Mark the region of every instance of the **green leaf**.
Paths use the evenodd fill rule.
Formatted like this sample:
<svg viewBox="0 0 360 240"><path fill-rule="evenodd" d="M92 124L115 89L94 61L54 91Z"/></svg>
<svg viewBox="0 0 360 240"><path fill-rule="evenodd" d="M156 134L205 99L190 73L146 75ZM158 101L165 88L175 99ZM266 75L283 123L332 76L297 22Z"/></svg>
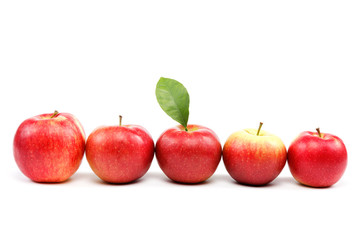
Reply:
<svg viewBox="0 0 360 240"><path fill-rule="evenodd" d="M179 82L175 80L161 77L156 86L156 94L157 100L160 106L165 112L168 115L187 129L187 126L189 114L189 104L190 100L189 95L185 87Z"/></svg>

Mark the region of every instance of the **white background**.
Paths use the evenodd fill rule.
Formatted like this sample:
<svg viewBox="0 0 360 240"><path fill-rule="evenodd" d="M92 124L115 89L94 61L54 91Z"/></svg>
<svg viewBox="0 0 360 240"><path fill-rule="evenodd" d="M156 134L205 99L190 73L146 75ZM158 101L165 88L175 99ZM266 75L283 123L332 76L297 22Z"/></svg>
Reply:
<svg viewBox="0 0 360 240"><path fill-rule="evenodd" d="M171 1L167 0L127 1L13 1L0 1L0 101L1 105L0 144L1 148L0 175L1 192L0 201L1 239L360 239L359 223L360 207L359 173L360 167L358 89L360 58L360 6L358 1ZM139 181L126 185L108 185L99 180L91 171L85 157L78 172L63 184L36 184L27 179L17 168L12 153L12 141L16 130L22 121L32 116L57 111L74 113L84 126L88 136L97 125L117 125L119 113L123 115L123 124L138 124L144 126L156 140L162 132L177 124L163 112L156 101L155 86L161 75L181 81L190 93L190 123L200 124L215 130L223 144L231 133L244 128L257 127L260 121L264 122L263 129L278 135L287 147L300 132L320 127L322 131L338 135L345 142L348 152L348 167L342 179L332 187L324 189L308 188L296 183L286 166L278 178L266 187L252 187L236 184L227 173L222 162L211 179L200 185L180 185L169 181L159 168L155 158L149 172Z"/></svg>

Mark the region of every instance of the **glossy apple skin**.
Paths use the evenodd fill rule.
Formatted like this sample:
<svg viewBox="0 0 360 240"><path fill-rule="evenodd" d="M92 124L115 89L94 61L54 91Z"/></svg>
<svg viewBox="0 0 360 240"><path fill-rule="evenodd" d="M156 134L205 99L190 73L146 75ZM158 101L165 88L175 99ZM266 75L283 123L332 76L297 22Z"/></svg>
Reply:
<svg viewBox="0 0 360 240"><path fill-rule="evenodd" d="M260 132L259 136L256 135L258 130L256 129L246 129L234 133L228 138L224 146L223 153L223 159L226 169L232 178L241 184L252 185L264 185L269 183L275 179L280 174L286 163L286 159L287 155L286 148L280 138L265 131Z"/></svg>
<svg viewBox="0 0 360 240"><path fill-rule="evenodd" d="M198 125L188 125L188 131L185 131L183 126L179 125L165 131L158 139L156 145L156 157L160 167L167 177L174 181L181 183L191 183L189 184L199 183L204 181L211 177L216 170L221 158L222 148L219 139L215 133L208 128Z"/></svg>
<svg viewBox="0 0 360 240"><path fill-rule="evenodd" d="M111 126L99 127L90 134L87 140L86 147L86 155L89 165L97 176L104 181L111 183L127 183L132 182L142 177L149 170L154 154L154 142L152 138L145 128L137 125L124 125L120 126Z"/></svg>
<svg viewBox="0 0 360 240"><path fill-rule="evenodd" d="M291 144L288 150L288 164L293 177L299 182L305 185L313 187L328 187L339 181L345 171L347 164L347 150L342 140L338 137L334 135L326 133L322 133L322 137L319 137L318 133L316 132L305 131L300 134Z"/></svg>
<svg viewBox="0 0 360 240"><path fill-rule="evenodd" d="M76 172L80 165L84 154L85 146L85 135L84 130L81 124L72 114L66 113L60 113L51 119L52 113L39 115L28 119L21 123L16 132L13 143L13 151L15 160L19 168L25 176L36 182L62 182L66 180Z"/></svg>

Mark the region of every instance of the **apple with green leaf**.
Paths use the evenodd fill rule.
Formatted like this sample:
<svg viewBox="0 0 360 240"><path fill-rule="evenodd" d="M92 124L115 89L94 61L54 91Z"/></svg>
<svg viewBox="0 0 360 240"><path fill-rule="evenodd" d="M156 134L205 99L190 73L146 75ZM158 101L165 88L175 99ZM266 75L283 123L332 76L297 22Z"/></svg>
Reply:
<svg viewBox="0 0 360 240"><path fill-rule="evenodd" d="M306 131L301 133L291 144L288 151L288 164L292 175L297 181L305 185L313 187L328 187L338 182L344 173L347 165L347 152L344 142L338 137L328 133L321 133L319 128L316 128L317 132Z"/></svg>
<svg viewBox="0 0 360 240"><path fill-rule="evenodd" d="M258 129L254 129L252 128L239 131L232 134L227 140L224 146L223 153L223 159L226 169L234 180L240 183L248 185L264 185L269 183L277 177L285 166L287 157L286 147L280 138L266 131L261 130L262 124L261 122Z"/></svg>
<svg viewBox="0 0 360 240"><path fill-rule="evenodd" d="M146 129L138 125L122 125L122 116L118 116L120 117L119 125L115 126L105 126L99 127L92 132L89 136L86 143L86 157L91 168L98 177L104 181L111 183L130 183L142 177L149 170L154 154L154 143L152 138Z"/></svg>
<svg viewBox="0 0 360 240"><path fill-rule="evenodd" d="M156 157L160 167L167 177L174 181L181 183L199 183L204 181L211 177L216 170L221 158L222 150L221 144L215 132L208 128L203 126L194 124L188 125L189 109L189 104L190 100L189 95L185 87L179 82L175 80L167 78L160 78L156 87L156 94L157 100L161 108L172 118L181 124L165 131L158 139L156 143Z"/></svg>

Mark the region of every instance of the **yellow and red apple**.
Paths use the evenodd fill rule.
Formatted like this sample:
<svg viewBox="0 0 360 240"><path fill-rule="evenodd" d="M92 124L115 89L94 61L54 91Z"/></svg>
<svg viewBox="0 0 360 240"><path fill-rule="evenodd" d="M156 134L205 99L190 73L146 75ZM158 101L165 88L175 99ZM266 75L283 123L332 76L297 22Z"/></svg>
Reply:
<svg viewBox="0 0 360 240"><path fill-rule="evenodd" d="M261 122L259 129L246 129L233 133L227 140L223 149L223 159L226 169L232 178L236 180L237 182L248 185L264 185L269 183L277 177L285 166L287 155L285 146L280 138L266 131L261 130L262 123Z"/></svg>

